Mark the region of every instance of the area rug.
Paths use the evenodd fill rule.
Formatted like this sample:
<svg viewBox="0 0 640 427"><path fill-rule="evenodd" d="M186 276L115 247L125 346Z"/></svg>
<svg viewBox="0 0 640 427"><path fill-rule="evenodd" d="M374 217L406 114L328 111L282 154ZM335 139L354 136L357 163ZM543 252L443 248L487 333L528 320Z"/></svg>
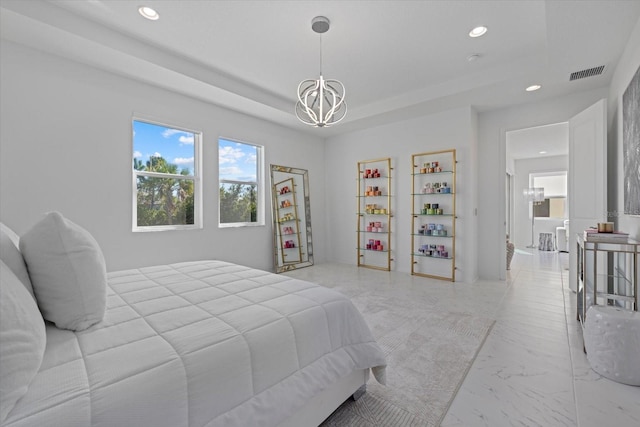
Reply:
<svg viewBox="0 0 640 427"><path fill-rule="evenodd" d="M439 426L483 343L494 324L493 319L474 312L473 294L453 291L457 294L455 308L442 303L442 295L451 293L451 284L434 283L418 285L421 289L412 288L410 281L405 285L398 280L399 274L388 278L389 283L374 283L383 277L359 271L357 279L345 278L344 270L322 269L320 274L309 274L299 271L290 275L329 286L349 296L366 320L373 334L387 356L387 385L381 386L372 377L367 384L367 392L357 401L349 399L324 421L321 427L393 427L416 426L424 427Z"/></svg>
<svg viewBox="0 0 640 427"><path fill-rule="evenodd" d="M380 426L389 427L412 426L439 426L493 324L494 320L463 313L449 312L445 309L425 309L424 301L414 298L365 292L351 297L363 314L387 357L387 385L383 386L371 379L367 385L367 392L358 401L348 400L323 423L322 427L349 427Z"/></svg>

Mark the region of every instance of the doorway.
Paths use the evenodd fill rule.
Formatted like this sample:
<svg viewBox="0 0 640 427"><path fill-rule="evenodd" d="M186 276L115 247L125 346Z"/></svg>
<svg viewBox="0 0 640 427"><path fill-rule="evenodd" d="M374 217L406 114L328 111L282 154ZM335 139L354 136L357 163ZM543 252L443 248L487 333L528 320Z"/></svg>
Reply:
<svg viewBox="0 0 640 427"><path fill-rule="evenodd" d="M568 212L565 208L559 214L558 209L544 209L548 206L557 206L559 201L566 200L566 176L569 166L569 122L551 124L521 129L506 132L506 172L507 176L506 187L507 193L505 210L506 214L506 231L510 236L510 240L515 246L514 264L521 262L531 262L535 266L557 253L556 228L564 226L564 222L568 217ZM564 188L557 189L548 178L554 176L564 176ZM551 244L539 249L541 232L543 239L551 239ZM543 197L538 190L548 187ZM534 188L538 189L535 193L536 201L532 196Z"/></svg>

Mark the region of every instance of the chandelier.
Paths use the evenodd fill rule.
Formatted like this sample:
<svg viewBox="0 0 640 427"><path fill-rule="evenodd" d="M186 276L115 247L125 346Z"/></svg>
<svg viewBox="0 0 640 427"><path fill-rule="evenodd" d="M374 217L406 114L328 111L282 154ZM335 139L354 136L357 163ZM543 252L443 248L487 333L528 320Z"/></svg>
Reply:
<svg viewBox="0 0 640 427"><path fill-rule="evenodd" d="M298 86L298 100L295 107L296 115L301 122L316 127L328 127L340 121L346 116L347 106L344 101L345 91L344 86L339 80L324 79L322 72L322 38L321 34L327 32L330 26L328 18L319 15L312 20L312 30L320 35L320 74L318 79L313 79L303 80Z"/></svg>

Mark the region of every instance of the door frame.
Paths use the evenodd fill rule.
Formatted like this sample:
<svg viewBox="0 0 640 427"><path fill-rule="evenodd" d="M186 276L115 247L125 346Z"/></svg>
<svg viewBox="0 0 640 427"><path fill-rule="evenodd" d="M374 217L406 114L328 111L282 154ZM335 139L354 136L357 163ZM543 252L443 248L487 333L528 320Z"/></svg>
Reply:
<svg viewBox="0 0 640 427"><path fill-rule="evenodd" d="M543 119L538 120L534 119L530 121L523 119L521 123L507 126L499 126L499 137L498 154L502 172L497 183L498 187L498 196L502 207L496 211L497 221L500 225L499 230L505 230L506 216L504 206L506 206L506 195L505 197L506 186L504 176L507 170L506 161L506 155L507 133L513 131L524 129L531 127L542 126L555 123L566 122L590 107L599 102L604 102L605 108L607 105L606 97L601 96L594 99L586 105L576 107L577 111L571 112L564 115L557 115L553 113ZM499 262L498 276L500 280L506 280L507 273L506 266L506 245L501 243L498 247L499 255ZM606 143L606 130L608 125L607 118L608 120L606 109L605 111L604 130ZM571 153L569 153L569 174L571 166ZM575 252L575 248L570 247L570 253ZM571 215L571 207L569 202L568 208ZM568 187L568 194L572 189ZM571 222L569 225L571 231Z"/></svg>

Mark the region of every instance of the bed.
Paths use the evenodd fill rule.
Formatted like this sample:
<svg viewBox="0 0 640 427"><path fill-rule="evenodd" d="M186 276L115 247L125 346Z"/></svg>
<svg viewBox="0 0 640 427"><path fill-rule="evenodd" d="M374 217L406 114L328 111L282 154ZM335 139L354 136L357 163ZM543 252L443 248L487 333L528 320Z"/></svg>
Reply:
<svg viewBox="0 0 640 427"><path fill-rule="evenodd" d="M21 242L14 247L21 250L32 287L22 286L25 273L15 267L16 259L7 260L11 241L16 244L16 238L4 236L2 256L2 355L2 426L172 426L316 426L354 392L361 391L370 371L383 384L386 360L362 316L348 299L336 291L308 282L218 260L195 261L105 273L104 300L104 311L97 322L89 299L90 324L70 328L50 313L51 309L41 299L48 296L42 285L33 251ZM17 323L21 316L9 316L7 302L12 299L34 312L27 298L32 298L43 317L44 343L27 343L33 347L26 355L43 353L38 366L20 367L30 378L13 378L7 368L12 362L26 364L24 353L17 362L15 352L5 353L15 336L4 332L13 318ZM52 245L38 233L37 238L25 236L47 248ZM49 221L71 227L76 225L59 216ZM37 323L13 328L34 328L33 337L41 327ZM64 307L63 316L76 309L79 304ZM75 288L72 296L67 295L63 303L83 292ZM25 349L26 343L20 343L13 347ZM72 262L60 271L73 269ZM47 275L52 261L46 260ZM81 265L92 264L83 259Z"/></svg>

